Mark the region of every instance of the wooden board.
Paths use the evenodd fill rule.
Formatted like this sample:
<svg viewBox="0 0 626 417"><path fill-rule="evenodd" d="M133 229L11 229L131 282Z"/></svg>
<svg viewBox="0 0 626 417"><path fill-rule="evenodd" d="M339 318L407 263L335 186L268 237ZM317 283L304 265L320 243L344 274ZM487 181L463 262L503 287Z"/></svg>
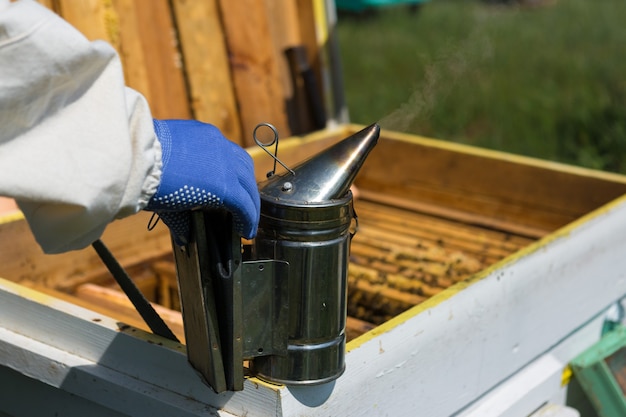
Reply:
<svg viewBox="0 0 626 417"><path fill-rule="evenodd" d="M264 3L252 0L243 0L237 1L221 0L220 4L228 48L232 73L238 100L242 126L243 143L248 146L253 144L252 133L256 125L263 122L272 123L283 136L290 136L290 131L286 114L283 89L270 30L270 23ZM249 97L254 97L254 101L250 100Z"/></svg>
<svg viewBox="0 0 626 417"><path fill-rule="evenodd" d="M86 282L90 282L96 277L106 275L107 271L95 252L91 247L58 255L45 255L36 243L22 215L0 218L0 236L12 237L0 239L0 276L14 281L32 285L39 285L66 290ZM148 261L171 251L171 242L168 229L160 223L151 233L146 228L151 215L145 211L137 215L111 223L102 238L119 262L126 266L135 265Z"/></svg>
<svg viewBox="0 0 626 417"><path fill-rule="evenodd" d="M586 213L626 193L626 183L623 176L596 171L492 151L395 133L383 133L382 138L361 171L357 183L364 190L374 190L398 201L403 200L436 214L436 207L444 208L448 217L454 212L473 216L477 222L482 218L485 224L500 222L500 228L505 222L534 229L540 235L565 225Z"/></svg>
<svg viewBox="0 0 626 417"><path fill-rule="evenodd" d="M127 85L143 94L149 103L153 116L157 118L189 118L191 114L184 77L181 57L178 48L174 25L167 0L115 0L111 1L93 0L77 2L66 0L60 0L57 10L61 16L85 35L89 40L103 40L113 45L117 50L122 60Z"/></svg>
<svg viewBox="0 0 626 417"><path fill-rule="evenodd" d="M181 44L181 50L185 67L185 72L190 91L190 98L194 118L206 122L214 124L221 129L225 136L239 144L243 143L241 124L228 57L228 53L217 0L197 1L176 0L172 3Z"/></svg>
<svg viewBox="0 0 626 417"><path fill-rule="evenodd" d="M289 136L295 119L289 120L288 114L308 113L302 102L293 98L292 79L284 52L287 47L304 44L308 49L308 57L316 69L316 75L319 80L319 45L311 40L317 40L315 16L311 4L299 4L286 0L274 0L267 2L250 1L118 0L41 0L42 4L56 12L91 40L102 40L111 44L118 52L121 58L127 85L145 95L155 118L193 118L214 124L231 140L246 147L252 144L252 131L258 123L267 122L274 124L284 136Z"/></svg>

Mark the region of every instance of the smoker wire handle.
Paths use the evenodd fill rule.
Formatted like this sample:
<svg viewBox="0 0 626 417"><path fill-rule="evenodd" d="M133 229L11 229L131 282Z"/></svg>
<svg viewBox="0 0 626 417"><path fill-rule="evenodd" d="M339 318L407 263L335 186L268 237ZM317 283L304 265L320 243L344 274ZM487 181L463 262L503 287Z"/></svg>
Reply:
<svg viewBox="0 0 626 417"><path fill-rule="evenodd" d="M99 256L118 284L122 289L151 330L155 334L177 342L180 342L174 334L137 287L121 265L117 261L113 255L100 239L91 244Z"/></svg>

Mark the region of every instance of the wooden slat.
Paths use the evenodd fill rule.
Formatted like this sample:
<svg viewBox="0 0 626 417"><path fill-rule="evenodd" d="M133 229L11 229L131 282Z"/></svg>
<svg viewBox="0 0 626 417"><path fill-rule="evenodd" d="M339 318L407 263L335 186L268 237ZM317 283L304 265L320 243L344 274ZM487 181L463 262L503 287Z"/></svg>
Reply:
<svg viewBox="0 0 626 417"><path fill-rule="evenodd" d="M271 23L269 27L274 47L274 58L277 63L281 76L280 76L289 126L294 135L312 131L312 121L304 84L301 77L291 64L286 52L287 50L302 46L300 26L296 4L293 0L269 0L265 2L268 16Z"/></svg>
<svg viewBox="0 0 626 417"><path fill-rule="evenodd" d="M182 59L178 47L179 46L168 0L134 0L137 33L124 33L123 43L129 35L141 39L141 49L145 62L145 75L149 84L149 91L143 92L149 102L154 118L191 118L191 112L183 72ZM128 58L133 57L136 51L129 51ZM128 84L132 87L134 81L129 79ZM127 61L126 65L133 65Z"/></svg>
<svg viewBox="0 0 626 417"><path fill-rule="evenodd" d="M434 244L452 250L460 250L477 255L488 255L498 259L506 256L526 246L535 240L508 232L478 227L461 222L456 222L449 219L426 215L391 206L375 204L361 200L354 204L361 219L359 224L365 235L378 231L386 233L392 237L401 236L405 237L413 244L419 245L421 241Z"/></svg>
<svg viewBox="0 0 626 417"><path fill-rule="evenodd" d="M293 95L292 86L289 74L289 70L284 52L287 48L299 45L301 44L301 34L299 24L297 7L293 0L265 0L265 4L270 25L269 30L272 41L274 57L276 61L281 75L280 79L285 100L287 100Z"/></svg>
<svg viewBox="0 0 626 417"><path fill-rule="evenodd" d="M81 1L65 0L58 0L58 11L60 15L82 33L90 40L103 40L116 46L120 46L117 42L119 35L119 26L118 28L119 17L112 4L103 0L85 0Z"/></svg>
<svg viewBox="0 0 626 417"><path fill-rule="evenodd" d="M404 208L400 205L392 206L383 198L375 197L371 201L364 198L357 199L355 206L359 212L367 213L366 221L383 225L398 222L408 228L407 233L419 233L424 230L446 236L451 234L461 239L477 242L498 241L501 247L511 250L516 250L528 244L533 239L508 232L499 228L488 228L474 225L468 222L457 221L443 216L435 216ZM366 196L372 196L368 192Z"/></svg>
<svg viewBox="0 0 626 417"><path fill-rule="evenodd" d="M346 340L350 341L359 336L375 328L376 326L375 324L371 323L348 316L346 323Z"/></svg>
<svg viewBox="0 0 626 417"><path fill-rule="evenodd" d="M322 67L321 59L323 53L323 47L318 40L318 30L315 17L314 4L317 1L305 0L296 0L300 34L301 44L306 50L308 61L314 78L317 84L316 92L319 99L321 108L318 110L322 112L326 120L328 111L325 105L323 82ZM314 118L311 122L314 127L316 124ZM310 110L316 111L312 107Z"/></svg>
<svg viewBox="0 0 626 417"><path fill-rule="evenodd" d="M187 94L181 58L168 0L86 0L78 2L70 0L60 0L58 9L61 16L83 33L90 40L103 40L113 45L117 50L122 60L127 85L143 94L149 103L153 116L157 118L190 118L191 114Z"/></svg>
<svg viewBox="0 0 626 417"><path fill-rule="evenodd" d="M230 69L224 34L222 28L217 0L196 1L174 0L173 4L185 67L185 72L190 90L191 104L194 118L216 125L228 138L239 144L243 144L241 127Z"/></svg>
<svg viewBox="0 0 626 417"><path fill-rule="evenodd" d="M298 17L301 44L306 47L309 62L312 67L317 79L321 81L320 59L320 53L317 35L314 7L314 1L308 0L295 0ZM319 94L322 94L321 82L319 84Z"/></svg>
<svg viewBox="0 0 626 417"><path fill-rule="evenodd" d="M309 60L319 78L319 49L315 26L313 5L309 2L286 0L271 0L267 2L252 0L231 1L221 0L194 1L178 0L39 0L45 5L58 13L89 38L103 40L113 45L121 56L127 85L143 94L146 98L155 118L193 118L217 125L229 139L245 147L253 145L251 135L254 128L259 122L269 122L277 127L282 137L291 136L289 113L311 115L300 100L295 100L292 88L292 79L284 52L288 46L306 45ZM305 129L299 132L310 131L311 123L307 121Z"/></svg>
<svg viewBox="0 0 626 417"><path fill-rule="evenodd" d="M101 306L111 311L115 312L113 318L132 318L134 323L139 323L140 328L146 330L147 328L141 317L125 294L116 290L88 283L80 286L76 289L75 296L84 301L88 301L92 305ZM155 310L181 342L184 343L184 333L181 313L176 311L171 310L152 302L152 305Z"/></svg>
<svg viewBox="0 0 626 417"><path fill-rule="evenodd" d="M58 7L57 6L58 0L37 0L37 2L48 8L53 11L57 12Z"/></svg>
<svg viewBox="0 0 626 417"><path fill-rule="evenodd" d="M283 89L280 77L280 72L274 56L274 47L269 27L270 24L265 6L262 2L254 0L241 0L235 1L221 0L220 4L230 58L231 69L240 110L244 143L249 146L253 144L251 136L256 124L263 122L273 123L283 137L290 135L286 113Z"/></svg>
<svg viewBox="0 0 626 417"><path fill-rule="evenodd" d="M126 82L128 86L142 93L147 99L150 104L154 103L155 99L151 97L151 86L148 74L149 69L148 62L143 46L143 42L141 29L137 15L137 7L134 0L113 0L116 10L118 11L120 30L123 34L123 42L120 43L118 51L122 60Z"/></svg>
<svg viewBox="0 0 626 417"><path fill-rule="evenodd" d="M536 230L539 234L554 230L595 209L626 192L626 182L620 176L519 157L451 144L447 144L407 135L383 132L382 137L360 172L357 184L364 190L373 190L397 201L410 202L413 207L426 211L438 205L447 216L455 212L459 215L465 214L468 220L486 224L489 219L497 228L505 223Z"/></svg>
<svg viewBox="0 0 626 417"><path fill-rule="evenodd" d="M520 217L514 220L508 217L503 219L497 216L502 216L504 209L499 211L491 203L483 202L486 212L474 212L481 205L476 201L472 203L466 201L468 197L460 195L451 195L456 207L450 208L450 199L444 204L439 204L432 200L425 202L429 198L423 193L418 193L421 199L411 198L407 195L398 195L392 187L382 186L386 194L378 191L371 193L367 190L362 191L362 198L396 207L466 223L481 227L500 230L531 238L536 238L544 236L566 220L561 216L553 220L549 225L543 223L539 225L529 225L521 222ZM526 223L532 222L531 216L538 214L526 206ZM467 202L467 205L460 206L460 202ZM499 215L492 214L495 209Z"/></svg>
<svg viewBox="0 0 626 417"><path fill-rule="evenodd" d="M70 288L89 281L95 276L107 275L107 271L95 252L91 247L58 255L45 255L36 243L24 219L5 222L0 218L0 276L16 282L29 282L54 288ZM106 229L102 239L122 265L127 266L132 265L171 253L171 240L168 229L161 224L149 233L146 229L151 213L142 212L137 215L113 222Z"/></svg>
<svg viewBox="0 0 626 417"><path fill-rule="evenodd" d="M149 331L148 327L142 319L137 315L127 315L115 305L106 305L103 303L94 302L88 299L84 299L68 293L44 286L35 285L31 287L37 291L78 306L114 319L122 323L145 331Z"/></svg>

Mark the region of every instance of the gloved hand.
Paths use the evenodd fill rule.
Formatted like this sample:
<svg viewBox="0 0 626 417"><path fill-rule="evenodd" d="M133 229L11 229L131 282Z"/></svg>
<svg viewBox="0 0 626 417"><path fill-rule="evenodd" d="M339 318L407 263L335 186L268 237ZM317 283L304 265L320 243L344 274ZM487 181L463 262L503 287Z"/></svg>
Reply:
<svg viewBox="0 0 626 417"><path fill-rule="evenodd" d="M225 138L215 126L192 120L154 120L154 126L157 137L161 144L163 165L160 185L145 209L156 213L170 229L177 244L184 245L188 243L190 232L190 210L200 208L224 208L232 213L235 225L242 236L252 239L256 234L260 213L260 199L255 179L252 159L241 147Z"/></svg>

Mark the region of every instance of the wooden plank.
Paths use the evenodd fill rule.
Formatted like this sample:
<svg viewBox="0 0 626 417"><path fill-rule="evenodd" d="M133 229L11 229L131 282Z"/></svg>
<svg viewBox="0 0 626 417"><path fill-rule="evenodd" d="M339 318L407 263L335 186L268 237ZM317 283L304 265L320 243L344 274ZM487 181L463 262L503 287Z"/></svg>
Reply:
<svg viewBox="0 0 626 417"><path fill-rule="evenodd" d="M531 243L534 239L490 229L478 227L461 222L457 222L444 218L424 215L413 211L400 209L392 206L375 204L359 200L355 205L359 218L359 232L362 228L366 234L371 230L375 230L389 234L389 241L393 242L395 235L415 239L411 242L420 247L420 240L424 241L425 245L434 245L451 250L457 249L477 255L488 255L501 258L515 252Z"/></svg>
<svg viewBox="0 0 626 417"><path fill-rule="evenodd" d="M391 186L379 184L380 189L384 189L388 200L393 201L395 205L427 213L451 218L466 222L502 230L506 230L531 237L539 237L558 227L554 225L563 225L575 218L561 211L534 206L529 202L517 204L497 196L486 197L469 191L465 192L453 189L425 187L414 183L406 184ZM421 196L418 200L411 198L403 198L402 195ZM526 226L523 219L527 219L526 222L532 222L540 226Z"/></svg>
<svg viewBox="0 0 626 417"><path fill-rule="evenodd" d="M357 179L357 185L364 190L374 190L398 201L402 199L425 210L433 206L440 206L450 214L454 211L468 215L484 223L487 218L503 223L508 222L540 231L553 230L610 201L626 192L626 182L622 176L521 157L389 132L383 132L377 146L368 158Z"/></svg>
<svg viewBox="0 0 626 417"><path fill-rule="evenodd" d="M405 233L420 236L424 233L429 234L434 234L445 237L452 236L460 240L481 243L490 243L510 252L516 251L530 243L533 239L493 228L482 227L469 223L443 217L442 215L436 216L426 214L396 206L392 206L384 203L380 204L372 201L358 200L355 204L358 213L363 213L368 224L375 224L381 227L399 225L404 226L408 229Z"/></svg>
<svg viewBox="0 0 626 417"><path fill-rule="evenodd" d="M272 41L274 58L276 60L280 74L280 80L282 87L283 97L286 101L293 95L292 86L288 64L284 52L287 48L297 46L301 44L301 34L299 25L297 5L293 0L266 0L265 3L269 23L269 30Z"/></svg>
<svg viewBox="0 0 626 417"><path fill-rule="evenodd" d="M217 0L197 1L173 0L173 5L177 27L180 38L186 76L190 91L191 103L194 118L215 125L230 139L239 144L244 144L242 136L241 127L230 69L224 34L222 29Z"/></svg>
<svg viewBox="0 0 626 417"><path fill-rule="evenodd" d="M377 246L385 246L393 248L404 246L406 253L413 252L419 253L421 248L436 246L442 249L446 249L446 255L448 256L455 251L459 251L471 256L481 258L488 256L493 259L501 259L515 251L503 250L499 248L492 248L483 243L477 242L465 241L435 234L425 233L421 233L420 236L413 236L405 232L401 226L393 227L389 225L385 228L371 227L367 223L365 219L358 233L358 241Z"/></svg>
<svg viewBox="0 0 626 417"><path fill-rule="evenodd" d="M318 38L315 17L314 5L315 1L307 0L295 0L297 11L297 17L299 25L301 44L306 48L308 56L308 60L314 72L317 79L321 80L320 46L318 42ZM322 97L322 84L320 81L319 86L319 93Z"/></svg>
<svg viewBox="0 0 626 417"><path fill-rule="evenodd" d="M42 293L83 308L119 321L122 323L147 332L151 331L139 315L126 315L124 311L120 311L115 304L109 303L109 304L94 302L88 298L84 299L68 293L39 285L37 285L30 287L35 290Z"/></svg>
<svg viewBox="0 0 626 417"><path fill-rule="evenodd" d="M37 2L41 4L51 10L57 12L58 6L58 0L37 0Z"/></svg>
<svg viewBox="0 0 626 417"><path fill-rule="evenodd" d="M11 239L0 239L0 276L18 282L29 282L55 288L70 288L89 281L96 276L106 276L107 270L91 247L56 255L45 255L35 241L25 220L9 216L6 221L0 217L0 236L11 236ZM171 252L171 240L168 229L162 223L150 232L146 229L151 213L142 212L136 215L111 223L106 229L102 238L121 264L126 266L160 257Z"/></svg>
<svg viewBox="0 0 626 417"><path fill-rule="evenodd" d="M59 14L66 20L82 33L90 40L102 40L111 44L115 47L119 47L119 17L111 2L104 0L84 0L79 2L71 0L57 0Z"/></svg>
<svg viewBox="0 0 626 417"><path fill-rule="evenodd" d="M142 330L150 331L130 301L123 292L89 283L85 283L77 287L75 294L76 297L87 302L92 306L100 306L111 312L116 312L110 317L120 319L130 324L125 320L132 320L132 323ZM180 312L168 309L156 303L150 303L155 310L181 342L185 343L182 317Z"/></svg>
<svg viewBox="0 0 626 417"><path fill-rule="evenodd" d="M311 2L312 8L316 39L319 70L319 75L321 94L323 98L327 119L335 123L344 123L348 120L340 120L336 117L339 110L336 104L334 87L336 88L333 70L333 57L331 53L331 45L334 34L332 32L334 28L331 25L335 22L330 22L330 18L329 7L333 8L335 4L325 0L315 0Z"/></svg>
<svg viewBox="0 0 626 417"><path fill-rule="evenodd" d="M346 320L346 340L350 341L375 328L376 326L375 324L371 323L348 316Z"/></svg>
<svg viewBox="0 0 626 417"><path fill-rule="evenodd" d="M275 125L284 137L291 133L286 104L291 97L291 79L283 51L287 47L301 44L303 34L313 65L318 67L312 5L304 3L299 5L290 0L221 2L226 25L224 31L221 25L217 0L202 2L155 0L88 0L77 2L66 0L42 0L46 5L59 11L62 16L91 39L102 39L112 44L121 56L127 84L146 96L155 118L196 118L216 125L232 140L247 147L253 143L250 135L255 125L261 122L269 122ZM177 47L178 36L181 42L182 57ZM229 52L226 47L224 34L228 34ZM233 87L233 77L237 86L236 95ZM172 13L177 21L173 24Z"/></svg>
<svg viewBox="0 0 626 417"><path fill-rule="evenodd" d="M270 22L270 31L273 41L275 58L280 71L288 120L292 134L299 135L323 128L324 124L316 125L315 115L316 103L322 104L319 88L313 88L314 94L310 90L315 86L319 87L319 78L315 78L315 73L310 64L310 56L317 53L317 47L313 44L312 55L307 49L312 45L305 45L302 38L303 30L300 26L307 23L301 19L299 5L295 0L270 0L265 2Z"/></svg>
<svg viewBox="0 0 626 417"><path fill-rule="evenodd" d="M129 37L135 37L141 40L141 49L145 62L145 76L148 80L149 90L143 92L150 105L153 116L157 118L191 118L191 112L183 72L182 61L174 24L168 0L133 0L136 21L133 26L136 31L124 31L124 37L122 43ZM128 59L133 57L137 51L134 49L127 54ZM133 80L129 80L129 86L133 86ZM128 61L127 65L134 65Z"/></svg>
<svg viewBox="0 0 626 417"><path fill-rule="evenodd" d="M263 122L269 122L277 128L281 135L285 137L290 135L286 113L281 77L274 53L274 47L269 27L271 23L268 18L267 11L263 3L255 0L241 0L237 1L221 0L220 4L230 58L231 69L235 86L240 112L244 142L248 146L253 144L251 135L256 125Z"/></svg>
<svg viewBox="0 0 626 417"><path fill-rule="evenodd" d="M123 35L123 40L120 44L118 50L122 61L125 77L126 84L144 95L150 104L155 101L150 97L151 91L151 84L148 76L149 68L146 55L144 51L142 34L137 15L137 6L135 0L112 0L119 17L120 31ZM156 68L155 71L161 71L161 69Z"/></svg>
<svg viewBox="0 0 626 417"><path fill-rule="evenodd" d="M120 55L125 73L126 84L144 95L149 103L153 116L157 118L190 118L191 116L176 33L167 0L87 0L78 2L70 0L59 0L59 14L91 40L103 40L113 45Z"/></svg>
<svg viewBox="0 0 626 417"><path fill-rule="evenodd" d="M311 75L315 81L317 86L315 93L318 99L309 102L310 107L309 111L317 111L321 113L318 117L313 116L311 122L316 129L320 129L319 123L328 125L325 121L328 117L328 111L324 87L324 80L322 70L322 56L324 53L324 45L319 43L318 36L320 31L317 25L315 8L318 1L302 0L296 0L298 18L300 31L301 45L306 49L307 59L311 69ZM322 122L320 118L324 119Z"/></svg>

